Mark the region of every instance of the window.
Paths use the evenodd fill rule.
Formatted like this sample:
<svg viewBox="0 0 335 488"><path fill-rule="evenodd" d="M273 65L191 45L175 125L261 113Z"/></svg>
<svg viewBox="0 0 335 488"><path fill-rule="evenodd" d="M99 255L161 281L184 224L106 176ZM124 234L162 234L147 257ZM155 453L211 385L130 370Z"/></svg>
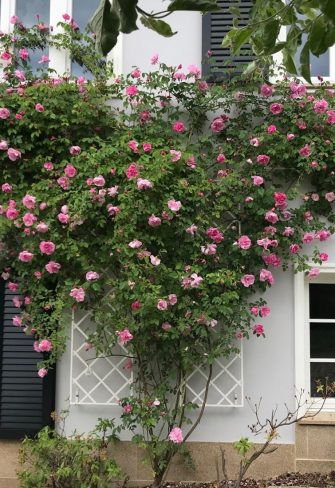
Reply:
<svg viewBox="0 0 335 488"><path fill-rule="evenodd" d="M309 280L301 273L295 276L295 321L296 377L296 388L303 389L310 395L311 399L315 399L323 395L317 391L317 380L324 384L327 377L329 382L335 381L335 264L320 268L320 274L313 281ZM326 403L325 408L335 410L335 398L329 398Z"/></svg>
<svg viewBox="0 0 335 488"><path fill-rule="evenodd" d="M203 75L210 75L215 79L219 79L234 74L241 74L245 66L254 59L253 53L248 45L243 46L238 55L231 55L230 48L221 48L222 40L233 24L233 17L228 9L234 6L238 6L240 11L240 18L237 26L241 27L247 24L249 17L249 12L253 4L253 0L218 0L218 4L222 9L222 11L206 14L203 18L203 31L202 35L203 59L206 60L208 51L212 52L210 65L206 63L203 67Z"/></svg>
<svg viewBox="0 0 335 488"><path fill-rule="evenodd" d="M29 26L40 21L52 26L54 32L60 31L57 27L57 23L63 20L62 15L66 13L72 16L82 31L101 1L99 0L7 0L0 3L0 30L4 32L10 32L13 27L10 21L11 15L17 15L24 25ZM53 69L61 75L65 73L71 73L75 76L79 76L85 74L83 68L76 63L71 63L68 54L64 51L60 52L54 48L50 48L50 53L38 51L31 53L31 61L35 71L43 66L39 62L42 54L49 55L50 60L49 67Z"/></svg>

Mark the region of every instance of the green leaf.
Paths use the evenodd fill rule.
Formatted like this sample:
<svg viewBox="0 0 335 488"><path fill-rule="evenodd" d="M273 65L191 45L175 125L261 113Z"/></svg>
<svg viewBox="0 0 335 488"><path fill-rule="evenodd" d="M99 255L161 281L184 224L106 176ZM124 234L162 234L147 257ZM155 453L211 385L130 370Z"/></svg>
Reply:
<svg viewBox="0 0 335 488"><path fill-rule="evenodd" d="M271 51L272 52L266 53L269 54L274 54L282 50L286 45L286 43L284 42L280 42L276 44L275 45Z"/></svg>
<svg viewBox="0 0 335 488"><path fill-rule="evenodd" d="M310 51L317 56L326 52L329 46L327 45L326 40L327 24L324 15L316 19L313 23L309 34L308 39L310 47Z"/></svg>
<svg viewBox="0 0 335 488"><path fill-rule="evenodd" d="M118 0L119 9L119 13L121 22L120 31L124 33L130 33L138 29L136 22L138 16L136 8L138 0Z"/></svg>
<svg viewBox="0 0 335 488"><path fill-rule="evenodd" d="M142 16L140 19L143 25L148 28L152 30L165 37L169 37L173 36L176 32L173 32L169 24L164 21L155 19L148 17Z"/></svg>
<svg viewBox="0 0 335 488"><path fill-rule="evenodd" d="M331 22L335 24L335 15L334 0L321 0L320 3L320 9L324 14Z"/></svg>
<svg viewBox="0 0 335 488"><path fill-rule="evenodd" d="M264 24L264 26L262 34L263 50L265 54L270 53L274 46L275 46L278 36L280 28L280 24L278 19L272 19Z"/></svg>
<svg viewBox="0 0 335 488"><path fill-rule="evenodd" d="M290 53L287 49L283 49L283 64L286 69L289 73L297 75L297 71L294 60Z"/></svg>
<svg viewBox="0 0 335 488"><path fill-rule="evenodd" d="M254 29L245 27L240 29L236 29L236 33L232 36L231 41L232 53L237 54L241 48L249 39Z"/></svg>
<svg viewBox="0 0 335 488"><path fill-rule="evenodd" d="M101 0L100 5L93 15L88 24L88 27L96 34L96 48L99 53L105 56L116 44L120 26L120 18L114 4L111 6L109 0Z"/></svg>
<svg viewBox="0 0 335 488"><path fill-rule="evenodd" d="M180 10L193 11L210 12L222 10L217 4L217 0L173 0L168 7L167 11L175 11Z"/></svg>
<svg viewBox="0 0 335 488"><path fill-rule="evenodd" d="M313 83L311 82L310 73L310 49L309 42L307 41L304 46L301 52L300 59L301 68L300 66L301 75L305 78L304 79L310 83Z"/></svg>

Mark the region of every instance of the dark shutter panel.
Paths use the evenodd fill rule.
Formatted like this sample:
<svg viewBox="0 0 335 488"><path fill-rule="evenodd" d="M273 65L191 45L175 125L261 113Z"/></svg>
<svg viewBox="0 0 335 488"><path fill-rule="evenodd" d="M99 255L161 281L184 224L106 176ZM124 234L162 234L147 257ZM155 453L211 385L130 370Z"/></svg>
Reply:
<svg viewBox="0 0 335 488"><path fill-rule="evenodd" d="M11 299L18 294L7 289L4 282L0 279L0 438L21 438L26 435L31 436L35 435L43 426L51 424L50 414L54 406L54 375L51 373L42 380L37 375L37 364L41 359L41 355L33 350L33 338L26 335L20 327L13 326L12 319L19 311L14 306Z"/></svg>
<svg viewBox="0 0 335 488"><path fill-rule="evenodd" d="M253 0L218 0L218 4L223 10L208 14L203 17L203 34L202 38L203 54L203 59L206 60L208 50L212 51L211 62L209 66L205 61L203 69L203 75L210 75L214 79L226 78L228 76L241 74L245 65L251 62L255 58L249 46L246 45L242 47L239 54L232 56L229 48L221 48L222 40L233 26L233 15L228 11L229 7L238 6L240 11L238 26L241 27L247 24L249 17L249 12L253 4Z"/></svg>

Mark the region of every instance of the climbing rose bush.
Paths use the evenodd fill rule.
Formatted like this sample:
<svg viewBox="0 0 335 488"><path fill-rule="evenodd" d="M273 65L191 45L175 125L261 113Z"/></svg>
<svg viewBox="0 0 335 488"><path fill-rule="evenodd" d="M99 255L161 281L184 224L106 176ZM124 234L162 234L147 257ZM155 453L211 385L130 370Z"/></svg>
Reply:
<svg viewBox="0 0 335 488"><path fill-rule="evenodd" d="M158 486L174 454L188 438L203 415L214 359L238 351L238 341L252 334L260 338L266 332L262 319L271 314L261 294L269 287L276 286L275 269L291 267L315 277L320 269L309 265L310 259L319 266L329 258L316 247L333 234L334 170L334 91L326 86L311 95L301 83L279 83L275 86L253 80L240 92L233 85L209 86L192 64L188 69L169 67L154 58L152 73L142 73L140 68L110 81L98 62L95 83L81 78L56 77L46 70L37 78L28 65L32 39L38 38L38 46L52 44L69 47L76 56L79 34L72 24L64 24L64 38L24 29L18 22L15 36L3 36L4 52L12 53L0 87L0 155L1 161L0 260L7 286L19 294L13 300L18 312L12 323L35 337L34 349L42 354L38 375L43 378L64 350L69 310L90 310L96 325L84 347L105 355L115 355L117 343L124 348L128 369L134 369L133 395L119 400L122 425L134 432L134 441L147 447ZM208 373L203 403L192 426L188 428L190 413L198 407L187 399L186 378L199 365ZM19 61L25 69L17 71Z"/></svg>

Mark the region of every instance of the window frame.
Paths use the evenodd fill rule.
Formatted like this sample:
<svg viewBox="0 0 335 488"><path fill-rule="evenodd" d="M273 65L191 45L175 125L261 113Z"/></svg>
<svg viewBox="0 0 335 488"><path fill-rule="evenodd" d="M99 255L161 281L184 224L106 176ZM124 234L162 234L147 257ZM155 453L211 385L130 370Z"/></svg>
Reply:
<svg viewBox="0 0 335 488"><path fill-rule="evenodd" d="M298 391L304 390L308 399L308 403L307 407L311 410L318 410L323 398L310 396L310 329L309 300L309 284L335 284L335 262L325 264L320 267L320 274L311 282L303 272L295 274L294 281L294 314L295 336L295 386ZM322 410L330 412L335 412L335 398L330 398L326 400Z"/></svg>

